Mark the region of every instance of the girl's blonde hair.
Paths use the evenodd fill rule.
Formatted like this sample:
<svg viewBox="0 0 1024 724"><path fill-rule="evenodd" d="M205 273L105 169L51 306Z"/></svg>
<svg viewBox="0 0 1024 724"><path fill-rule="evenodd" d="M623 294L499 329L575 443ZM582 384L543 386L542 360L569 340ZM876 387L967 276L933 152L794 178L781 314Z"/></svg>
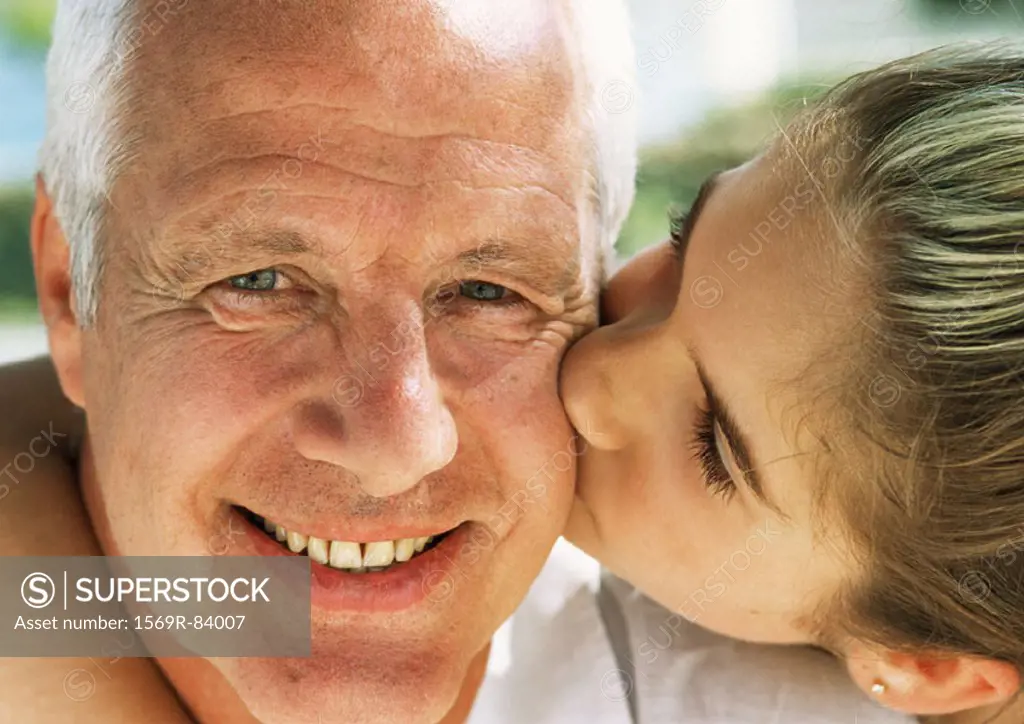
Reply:
<svg viewBox="0 0 1024 724"><path fill-rule="evenodd" d="M961 47L933 50L847 79L797 120L786 137L803 159L844 158L840 172L821 184L839 247L861 258L867 303L841 349L841 379L829 379L828 394L817 397L818 414L841 433L831 438L822 486L857 552L861 571L817 616L827 640L852 637L906 650L971 654L1012 662L1024 673L1024 52ZM821 399L832 400L822 415Z"/></svg>

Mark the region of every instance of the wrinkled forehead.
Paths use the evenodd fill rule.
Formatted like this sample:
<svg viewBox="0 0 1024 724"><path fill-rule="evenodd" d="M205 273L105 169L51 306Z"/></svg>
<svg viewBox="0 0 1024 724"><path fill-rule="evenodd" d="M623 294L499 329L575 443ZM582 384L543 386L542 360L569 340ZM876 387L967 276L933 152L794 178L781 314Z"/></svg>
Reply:
<svg viewBox="0 0 1024 724"><path fill-rule="evenodd" d="M565 86L571 84L569 37L557 2L526 0L508 4L489 0L464 0L383 2L377 1L232 3L215 0L189 4L175 16L167 16L165 26L151 44L156 73L167 70L200 82L219 69L232 78L234 64L263 57L269 65L301 59L323 70L326 86L356 82L353 90L375 91L380 113L407 116L412 110L459 116L461 108L483 97L529 96L525 101L564 101ZM278 64L278 83L287 84L289 67Z"/></svg>
<svg viewBox="0 0 1024 724"><path fill-rule="evenodd" d="M490 144L523 147L549 167L576 166L557 170L578 176L584 153L581 100L585 97L574 35L561 3L548 0L440 0L320 2L288 1L243 3L209 0L202 3L170 3L178 9L167 13L167 2L144 3L128 46L118 54L132 56L133 95L144 102L132 103L148 146L162 142L181 145L183 129L195 134L188 144L202 143L205 127L217 120L281 109L315 108L319 133L337 138L347 129L366 128L395 138L422 139L464 136L485 139ZM232 128L233 139L251 133L256 144L267 124L253 123L251 129L236 123ZM296 122L296 139L310 136L312 124Z"/></svg>

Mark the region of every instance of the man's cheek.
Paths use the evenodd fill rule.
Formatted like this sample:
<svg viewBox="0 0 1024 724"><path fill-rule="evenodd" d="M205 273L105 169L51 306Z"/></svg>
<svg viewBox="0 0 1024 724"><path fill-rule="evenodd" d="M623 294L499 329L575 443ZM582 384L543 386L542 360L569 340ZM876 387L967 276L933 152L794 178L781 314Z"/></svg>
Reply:
<svg viewBox="0 0 1024 724"><path fill-rule="evenodd" d="M559 416L553 419L543 428L545 444L538 450L543 454L535 458L532 466L522 469L515 486L509 489L503 506L500 512L506 520L520 522L526 525L547 527L556 526L560 529L564 524L573 496L578 458L578 447L572 430L562 417L559 409Z"/></svg>
<svg viewBox="0 0 1024 724"><path fill-rule="evenodd" d="M496 524L493 520L485 527L477 527L471 533L468 539L463 545L461 555L464 561L470 565L475 564L485 552L492 550L496 547L502 534L500 523Z"/></svg>
<svg viewBox="0 0 1024 724"><path fill-rule="evenodd" d="M208 521L198 519L214 501L199 494L201 484L234 447L238 436L252 416L248 406L236 396L244 390L233 390L228 380L214 381L179 367L149 370L148 374L130 373L134 383L119 390L118 402L102 406L103 414L89 419L91 441L96 451L98 483L114 540L126 555L158 554L207 555Z"/></svg>

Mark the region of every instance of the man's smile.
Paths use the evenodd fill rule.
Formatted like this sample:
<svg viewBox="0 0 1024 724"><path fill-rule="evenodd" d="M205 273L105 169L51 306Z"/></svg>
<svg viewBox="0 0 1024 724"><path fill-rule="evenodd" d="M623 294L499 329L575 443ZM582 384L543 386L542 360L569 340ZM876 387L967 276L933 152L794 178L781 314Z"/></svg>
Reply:
<svg viewBox="0 0 1024 724"><path fill-rule="evenodd" d="M406 562L434 547L454 528L430 535L363 542L326 539L301 532L287 529L283 526L244 508L239 508L248 520L257 526L262 526L267 534L296 554L305 554L316 563L352 573L378 572Z"/></svg>
<svg viewBox="0 0 1024 724"><path fill-rule="evenodd" d="M311 603L314 611L329 612L389 613L428 604L438 605L447 602L460 580L465 586L474 575L476 564L500 542L487 527L477 522L467 521L454 527L434 532L381 526L371 541L350 541L331 539L287 529L241 506L232 506L231 514L245 535L236 554L243 555L280 556L305 555L311 559Z"/></svg>

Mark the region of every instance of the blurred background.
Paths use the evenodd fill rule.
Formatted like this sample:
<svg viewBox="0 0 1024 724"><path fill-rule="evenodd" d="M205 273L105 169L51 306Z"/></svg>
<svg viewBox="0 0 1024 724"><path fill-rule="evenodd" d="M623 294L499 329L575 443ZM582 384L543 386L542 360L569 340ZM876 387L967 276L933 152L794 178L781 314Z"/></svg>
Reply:
<svg viewBox="0 0 1024 724"><path fill-rule="evenodd" d="M666 210L671 204L686 205L709 172L743 162L810 96L842 77L890 59L949 42L1020 36L1024 28L1024 0L630 0L637 57L636 86L606 97L608 104L636 104L639 110L642 157L636 202L618 245L624 256L666 236ZM45 340L35 305L28 236L37 151L43 134L45 114L44 61L55 0L0 0L0 363L45 351Z"/></svg>

